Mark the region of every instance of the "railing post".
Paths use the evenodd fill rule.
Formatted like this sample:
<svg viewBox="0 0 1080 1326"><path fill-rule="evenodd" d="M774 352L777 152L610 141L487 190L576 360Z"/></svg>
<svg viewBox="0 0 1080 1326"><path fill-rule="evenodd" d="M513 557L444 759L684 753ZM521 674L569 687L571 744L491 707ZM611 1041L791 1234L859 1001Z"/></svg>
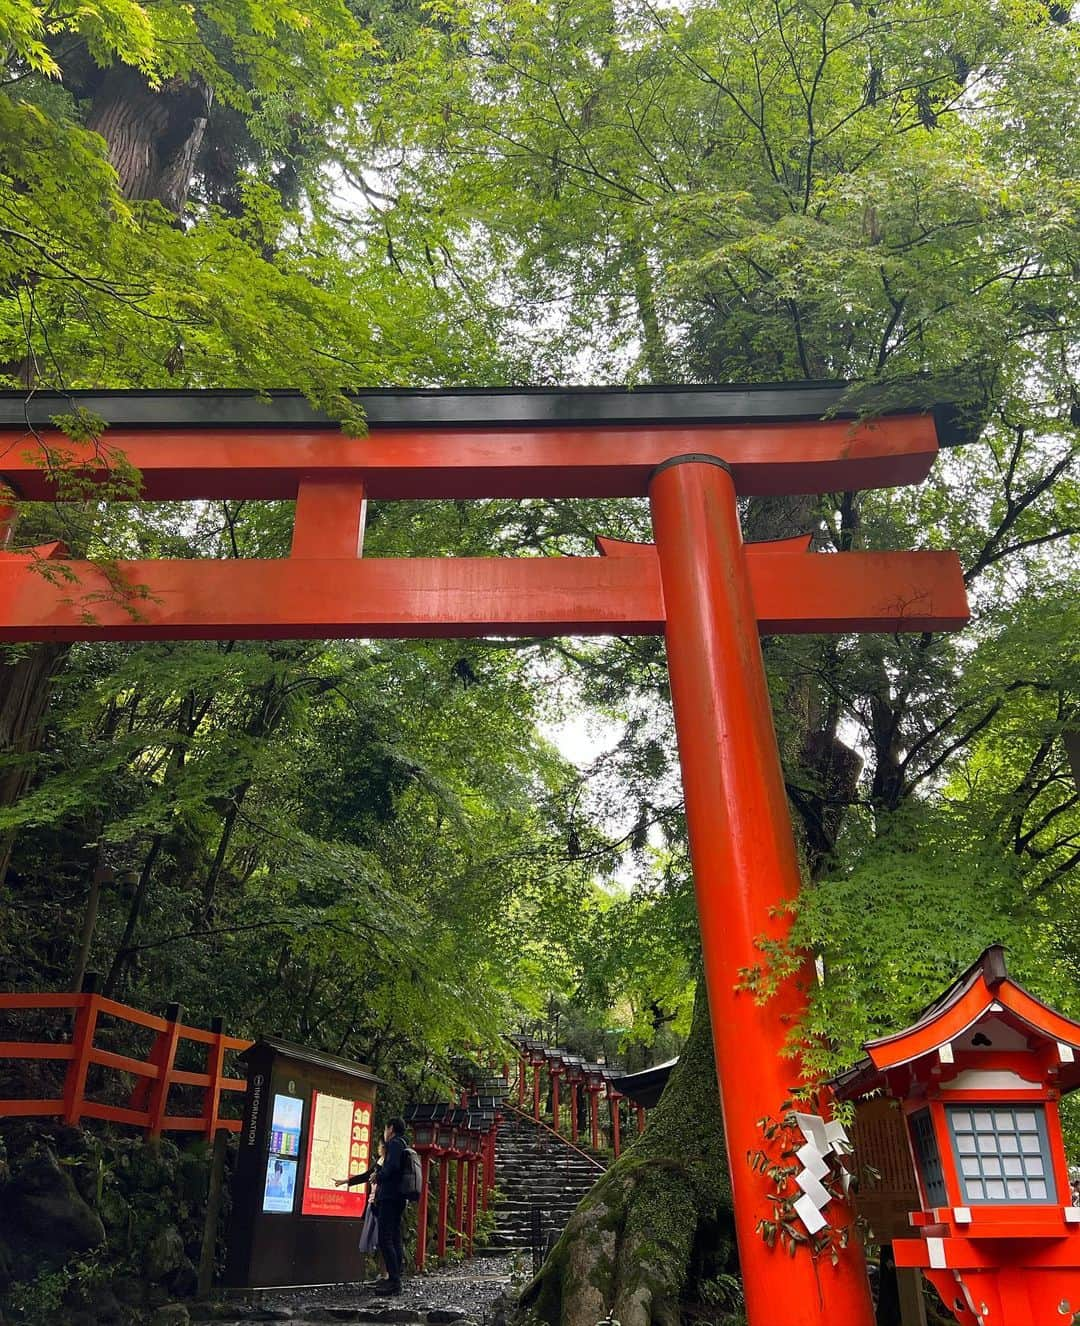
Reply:
<svg viewBox="0 0 1080 1326"><path fill-rule="evenodd" d="M65 1078L63 1103L64 1107L63 1120L66 1125L77 1125L81 1119L87 1075L98 1021L100 998L97 992L100 977L98 973L87 973L83 981L83 990L80 1003L76 1011L72 1035L73 1057L69 1062Z"/></svg>
<svg viewBox="0 0 1080 1326"><path fill-rule="evenodd" d="M533 1070L533 1111L534 1121L538 1123L540 1120L540 1100L541 1096L540 1087L540 1076L541 1068L539 1063L534 1063Z"/></svg>
<svg viewBox="0 0 1080 1326"><path fill-rule="evenodd" d="M205 1091L202 1116L204 1121L207 1139L215 1137L219 1126L219 1111L221 1095L225 1049L224 1018L217 1016L212 1019L210 1029L214 1037L213 1042L209 1045L207 1055L207 1071L210 1081Z"/></svg>
<svg viewBox="0 0 1080 1326"><path fill-rule="evenodd" d="M525 1056L521 1055L518 1062L518 1108L523 1110L526 1088L526 1080L527 1066Z"/></svg>
<svg viewBox="0 0 1080 1326"><path fill-rule="evenodd" d="M591 1144L593 1149L598 1151L600 1147L599 1112L599 1089L589 1088L590 1106Z"/></svg>
<svg viewBox="0 0 1080 1326"><path fill-rule="evenodd" d="M148 1110L147 1136L152 1140L160 1137L163 1122L167 1109L171 1078L180 1032L180 1022L183 1011L180 1003L170 1003L165 1011L166 1028L158 1033L150 1060L158 1070L158 1076L150 1082Z"/></svg>
<svg viewBox="0 0 1080 1326"><path fill-rule="evenodd" d="M552 1086L552 1109L553 1129L558 1135L560 1118L560 1096L559 1089L561 1070L557 1064L551 1064L549 1068Z"/></svg>

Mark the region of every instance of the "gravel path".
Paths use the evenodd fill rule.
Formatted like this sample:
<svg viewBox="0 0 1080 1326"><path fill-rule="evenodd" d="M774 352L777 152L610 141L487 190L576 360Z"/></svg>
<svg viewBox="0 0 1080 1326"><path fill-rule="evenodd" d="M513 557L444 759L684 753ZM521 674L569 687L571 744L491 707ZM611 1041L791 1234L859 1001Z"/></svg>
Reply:
<svg viewBox="0 0 1080 1326"><path fill-rule="evenodd" d="M350 1284L306 1289L263 1291L247 1302L232 1301L192 1315L193 1319L211 1320L225 1326L239 1326L252 1322L287 1321L303 1326L308 1323L338 1321L398 1323L420 1323L426 1326L449 1326L453 1323L491 1323L496 1315L497 1302L523 1282L523 1275L531 1268L520 1255L476 1258L422 1275L413 1274L405 1280L401 1296L387 1297L370 1284Z"/></svg>

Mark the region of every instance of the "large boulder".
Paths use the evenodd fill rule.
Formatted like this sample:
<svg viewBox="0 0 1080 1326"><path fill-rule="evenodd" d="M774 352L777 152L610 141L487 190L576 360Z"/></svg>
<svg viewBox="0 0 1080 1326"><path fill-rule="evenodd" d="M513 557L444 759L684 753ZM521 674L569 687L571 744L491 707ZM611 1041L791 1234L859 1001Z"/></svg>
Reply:
<svg viewBox="0 0 1080 1326"><path fill-rule="evenodd" d="M89 1251L102 1245L106 1238L103 1222L78 1192L70 1176L60 1165L51 1150L44 1149L20 1168L4 1188L0 1209L0 1219L10 1242L20 1245L36 1244L50 1251L49 1260L64 1259L70 1254Z"/></svg>

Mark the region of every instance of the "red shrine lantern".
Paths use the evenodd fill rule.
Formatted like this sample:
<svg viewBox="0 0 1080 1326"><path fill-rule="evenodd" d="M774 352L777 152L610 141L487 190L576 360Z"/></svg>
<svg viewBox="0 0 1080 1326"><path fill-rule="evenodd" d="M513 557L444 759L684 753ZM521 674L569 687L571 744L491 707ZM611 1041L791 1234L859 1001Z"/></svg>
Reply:
<svg viewBox="0 0 1080 1326"><path fill-rule="evenodd" d="M1002 948L990 947L909 1029L866 1043L868 1057L833 1082L837 1098L852 1100L882 1091L901 1102L923 1208L908 1217L920 1236L892 1242L897 1267L921 1268L962 1326L1037 1326L1080 1321L1080 1207L1073 1206L1058 1109L1060 1095L1080 1085L1080 1025L1051 1010L1008 977Z"/></svg>

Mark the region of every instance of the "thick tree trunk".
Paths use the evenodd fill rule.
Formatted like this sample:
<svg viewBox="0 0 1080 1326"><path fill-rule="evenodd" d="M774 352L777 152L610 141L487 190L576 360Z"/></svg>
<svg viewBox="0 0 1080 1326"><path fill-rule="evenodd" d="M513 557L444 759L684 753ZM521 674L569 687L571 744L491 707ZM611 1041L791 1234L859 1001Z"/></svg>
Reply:
<svg viewBox="0 0 1080 1326"><path fill-rule="evenodd" d="M610 1314L623 1326L677 1326L684 1290L734 1271L736 1256L729 1181L707 1003L703 985L699 985L690 1036L659 1104L651 1111L647 1128L582 1201L539 1274L522 1294L519 1310L523 1317L553 1326L592 1326Z"/></svg>
<svg viewBox="0 0 1080 1326"><path fill-rule="evenodd" d="M42 645L30 647L20 654L9 655L10 661L0 662L0 753L9 763L0 773L0 808L9 807L17 801L26 787L32 772L32 757L38 746L43 719L53 680L67 655L68 645ZM0 886L5 879L15 838L14 830L0 837Z"/></svg>
<svg viewBox="0 0 1080 1326"><path fill-rule="evenodd" d="M151 89L140 73L123 65L109 70L95 95L86 126L106 139L110 161L117 171L124 196L132 199L157 200L178 216L186 206L196 158L204 137L212 98L211 91L198 78L189 83L174 79L158 90Z"/></svg>

